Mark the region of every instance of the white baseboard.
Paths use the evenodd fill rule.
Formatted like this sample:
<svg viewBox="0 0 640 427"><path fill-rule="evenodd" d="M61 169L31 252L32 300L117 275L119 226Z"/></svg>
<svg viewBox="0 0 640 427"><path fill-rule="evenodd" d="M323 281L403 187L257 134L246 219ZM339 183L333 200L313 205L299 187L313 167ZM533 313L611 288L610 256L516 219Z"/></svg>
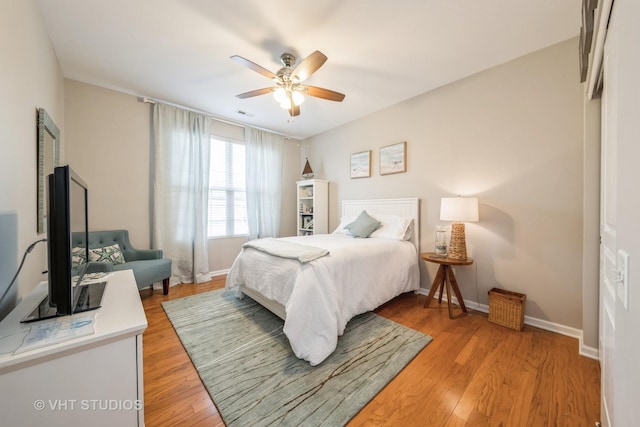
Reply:
<svg viewBox="0 0 640 427"><path fill-rule="evenodd" d="M224 270L211 271L210 273L212 277L220 276L225 275L229 273L230 269L222 269Z"/></svg>
<svg viewBox="0 0 640 427"><path fill-rule="evenodd" d="M579 339L579 354L592 359L599 360L598 349L584 345L583 340L583 331L578 329L540 319L525 315L524 322L525 324L545 330L574 338ZM468 308L485 313L489 313L489 306L484 304L480 304L474 301L470 301L464 300L465 304ZM422 295L428 295L429 289L421 288L416 292ZM457 299L453 297L452 301L457 304ZM447 300L446 295L443 295L443 301ZM434 298L438 296L437 292Z"/></svg>

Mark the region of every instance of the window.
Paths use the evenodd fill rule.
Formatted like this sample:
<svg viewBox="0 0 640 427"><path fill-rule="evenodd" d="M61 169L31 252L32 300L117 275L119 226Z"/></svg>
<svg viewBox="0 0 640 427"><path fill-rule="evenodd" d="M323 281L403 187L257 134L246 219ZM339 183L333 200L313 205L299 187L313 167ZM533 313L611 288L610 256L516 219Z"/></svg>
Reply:
<svg viewBox="0 0 640 427"><path fill-rule="evenodd" d="M209 192L208 203L208 237L212 238L219 237L228 237L248 234L245 181L245 146L240 143L227 141L211 137Z"/></svg>

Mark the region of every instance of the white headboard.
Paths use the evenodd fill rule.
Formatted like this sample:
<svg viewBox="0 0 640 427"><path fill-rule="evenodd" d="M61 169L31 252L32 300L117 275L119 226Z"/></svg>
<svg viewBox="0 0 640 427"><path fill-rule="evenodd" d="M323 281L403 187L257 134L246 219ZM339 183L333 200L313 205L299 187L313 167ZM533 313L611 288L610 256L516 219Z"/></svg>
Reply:
<svg viewBox="0 0 640 427"><path fill-rule="evenodd" d="M342 203L342 216L352 215L357 216L364 210L370 213L391 214L407 218L412 218L414 223L413 233L411 241L420 253L420 223L419 198L400 198L398 199L382 199L360 200L344 200Z"/></svg>

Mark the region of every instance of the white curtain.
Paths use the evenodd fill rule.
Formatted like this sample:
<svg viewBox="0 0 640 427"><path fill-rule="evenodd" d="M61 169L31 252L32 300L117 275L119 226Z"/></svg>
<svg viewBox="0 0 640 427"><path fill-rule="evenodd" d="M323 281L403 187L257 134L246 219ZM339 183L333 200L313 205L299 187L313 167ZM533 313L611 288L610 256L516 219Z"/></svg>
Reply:
<svg viewBox="0 0 640 427"><path fill-rule="evenodd" d="M247 215L249 235L249 239L272 237L278 237L280 229L280 213L281 209L284 144L284 138L275 134L247 127L245 131L246 157L246 185Z"/></svg>
<svg viewBox="0 0 640 427"><path fill-rule="evenodd" d="M164 256L172 259L172 272L171 283L197 283L207 281L211 279L208 263L207 242L207 214L210 153L209 117L164 104L156 103L153 109L154 170L153 207L153 247L164 249Z"/></svg>

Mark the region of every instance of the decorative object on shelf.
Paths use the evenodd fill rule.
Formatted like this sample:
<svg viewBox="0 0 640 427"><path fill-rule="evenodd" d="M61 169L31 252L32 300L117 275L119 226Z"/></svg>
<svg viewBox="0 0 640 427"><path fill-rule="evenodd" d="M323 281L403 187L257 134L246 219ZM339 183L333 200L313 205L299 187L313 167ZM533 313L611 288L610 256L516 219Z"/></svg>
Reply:
<svg viewBox="0 0 640 427"><path fill-rule="evenodd" d="M380 175L385 175L406 172L406 141L383 147L380 148Z"/></svg>
<svg viewBox="0 0 640 427"><path fill-rule="evenodd" d="M447 226L436 226L435 250L435 256L446 257L447 253L447 245L446 238Z"/></svg>
<svg viewBox="0 0 640 427"><path fill-rule="evenodd" d="M304 217L303 220L303 226L302 228L306 230L313 230L313 217L309 217L311 216L307 217Z"/></svg>
<svg viewBox="0 0 640 427"><path fill-rule="evenodd" d="M465 226L464 222L478 221L478 202L476 198L459 197L445 198L441 198L441 205L440 220L447 221L456 221L452 224L451 239L448 252L448 258L461 260L467 258L466 245Z"/></svg>
<svg viewBox="0 0 640 427"><path fill-rule="evenodd" d="M367 178L371 176L371 151L365 151L351 154L350 163L350 178Z"/></svg>
<svg viewBox="0 0 640 427"><path fill-rule="evenodd" d="M308 161L308 158L304 158L306 159L306 162L302 173L302 177L306 179L308 179L313 178L314 174L312 170Z"/></svg>

